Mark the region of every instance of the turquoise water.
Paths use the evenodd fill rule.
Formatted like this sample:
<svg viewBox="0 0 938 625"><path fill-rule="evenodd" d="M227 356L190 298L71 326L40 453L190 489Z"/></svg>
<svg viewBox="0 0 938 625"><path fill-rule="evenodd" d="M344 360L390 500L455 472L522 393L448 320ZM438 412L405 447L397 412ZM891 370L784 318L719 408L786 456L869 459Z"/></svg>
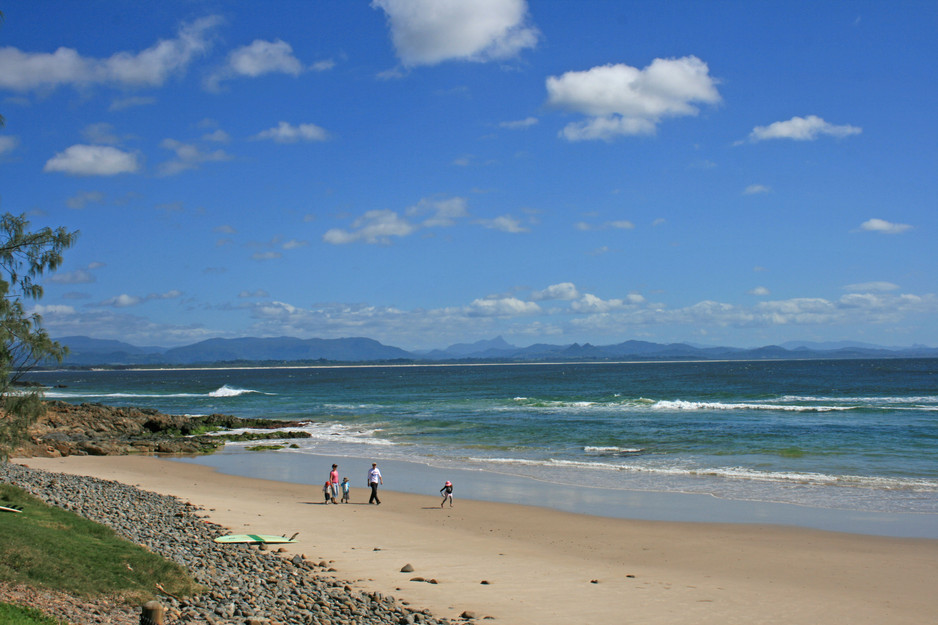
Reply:
<svg viewBox="0 0 938 625"><path fill-rule="evenodd" d="M219 413L304 421L313 438L299 442L300 449L277 452L416 461L442 467L489 470L562 484L587 484L606 488L707 494L728 500L779 502L843 510L938 513L938 359L887 360L503 365L280 368L194 370L35 372L30 377L49 386L46 397L76 403L86 402L147 407L178 414Z"/></svg>

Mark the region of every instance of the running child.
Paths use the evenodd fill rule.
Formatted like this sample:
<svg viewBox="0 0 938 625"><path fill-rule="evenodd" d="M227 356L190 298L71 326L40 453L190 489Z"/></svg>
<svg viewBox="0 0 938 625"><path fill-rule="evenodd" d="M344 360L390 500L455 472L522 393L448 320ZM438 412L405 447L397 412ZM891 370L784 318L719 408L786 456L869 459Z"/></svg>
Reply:
<svg viewBox="0 0 938 625"><path fill-rule="evenodd" d="M453 508L453 486L450 481L446 481L444 485L440 490L441 495L443 496L443 500L441 503L441 510L448 499L449 502L449 506Z"/></svg>

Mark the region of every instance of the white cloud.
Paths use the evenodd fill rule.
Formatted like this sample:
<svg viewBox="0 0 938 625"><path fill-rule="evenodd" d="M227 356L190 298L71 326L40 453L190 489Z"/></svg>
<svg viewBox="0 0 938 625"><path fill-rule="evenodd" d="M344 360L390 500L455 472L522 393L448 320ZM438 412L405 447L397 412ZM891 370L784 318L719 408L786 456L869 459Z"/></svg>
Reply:
<svg viewBox="0 0 938 625"><path fill-rule="evenodd" d="M84 284L96 282L96 278L93 273L94 270L104 267L104 263L99 263L95 262L90 264L86 267L77 269L69 272L57 272L49 278L49 282L60 284Z"/></svg>
<svg viewBox="0 0 938 625"><path fill-rule="evenodd" d="M860 292L887 292L897 290L901 287L893 283L884 281L875 281L873 282L860 283L845 285L842 289L853 293Z"/></svg>
<svg viewBox="0 0 938 625"><path fill-rule="evenodd" d="M755 296L766 296L770 294L770 290L763 286L758 286L748 291L747 290L747 294Z"/></svg>
<svg viewBox="0 0 938 625"><path fill-rule="evenodd" d="M310 68L315 71L319 72L331 70L335 67L336 63L333 59L330 59L315 62Z"/></svg>
<svg viewBox="0 0 938 625"><path fill-rule="evenodd" d="M575 228L582 231L605 230L611 229L630 230L635 228L635 224L630 221L626 220L618 220L614 221L608 221L598 225L582 221L575 224Z"/></svg>
<svg viewBox="0 0 938 625"><path fill-rule="evenodd" d="M181 291L177 290L173 290L163 293L153 293L142 297L124 294L108 299L101 303L102 306L121 308L136 306L149 301L177 299L183 295Z"/></svg>
<svg viewBox="0 0 938 625"><path fill-rule="evenodd" d="M360 241L371 244L389 244L392 237L405 237L416 231L417 227L404 219L396 212L385 209L369 211L354 221L350 230L331 229L323 235L323 241L334 244L345 244Z"/></svg>
<svg viewBox="0 0 938 625"><path fill-rule="evenodd" d="M184 143L174 139L166 139L161 142L161 147L175 152L176 158L162 163L159 167L159 174L163 176L175 175L184 171L196 169L203 163L210 162L221 162L231 160L232 156L220 149L213 152L204 152L194 145Z"/></svg>
<svg viewBox="0 0 938 625"><path fill-rule="evenodd" d="M570 282L565 282L552 285L543 290L533 292L531 298L536 301L545 300L556 300L569 301L577 299L580 295L575 285Z"/></svg>
<svg viewBox="0 0 938 625"><path fill-rule="evenodd" d="M294 56L292 47L282 40L266 41L257 39L249 45L238 48L229 53L226 65L221 69L207 78L204 85L210 90L217 90L223 80L238 77L248 77L253 78L272 73L282 73L297 76L305 70L304 65Z"/></svg>
<svg viewBox="0 0 938 625"><path fill-rule="evenodd" d="M488 220L480 220L479 223L487 228L513 234L529 232L529 228L524 227L519 220L509 215L504 215Z"/></svg>
<svg viewBox="0 0 938 625"><path fill-rule="evenodd" d="M463 0L373 0L371 7L381 9L386 13L393 43L398 57L405 66L433 65L449 60L485 61L508 59L518 55L523 49L535 47L539 36L537 29L527 24L527 3L523 0L474 0L470 2Z"/></svg>
<svg viewBox="0 0 938 625"><path fill-rule="evenodd" d="M410 217L419 217L425 215L430 215L420 224L424 227L449 227L455 225L458 219L468 216L467 203L466 199L461 197L453 197L439 200L423 199L416 205L409 207L405 213Z"/></svg>
<svg viewBox="0 0 938 625"><path fill-rule="evenodd" d="M764 185L758 184L754 184L746 187L746 188L743 192L744 195L749 195L769 193L771 190L770 188Z"/></svg>
<svg viewBox="0 0 938 625"><path fill-rule="evenodd" d="M538 124L539 120L534 117L528 117L521 120L503 122L498 125L500 127L512 130L525 129Z"/></svg>
<svg viewBox="0 0 938 625"><path fill-rule="evenodd" d="M477 299L473 301L469 307L468 312L469 316L483 316L512 317L522 315L530 315L542 312L540 308L535 302L526 302L514 297L504 297L502 298L493 298Z"/></svg>
<svg viewBox="0 0 938 625"><path fill-rule="evenodd" d="M125 87L160 87L171 75L183 72L194 57L205 52L210 46L211 32L222 20L216 16L210 16L182 25L174 39L161 40L149 48L137 53L122 51L104 59L83 57L74 49L60 47L53 53L29 53L10 47L0 48L0 87L17 91L28 91L36 89L53 89L63 85L81 87L99 84L108 84Z"/></svg>
<svg viewBox="0 0 938 625"><path fill-rule="evenodd" d="M139 297L133 296L126 294L121 294L121 295L111 298L102 302L102 305L120 308L134 306L142 303L143 299Z"/></svg>
<svg viewBox="0 0 938 625"><path fill-rule="evenodd" d="M19 139L14 136L0 136L0 157L10 153L19 145Z"/></svg>
<svg viewBox="0 0 938 625"><path fill-rule="evenodd" d="M424 228L450 227L469 215L465 198L459 197L450 198L426 198L406 209L404 216L397 212L386 209L369 211L354 221L349 230L331 229L323 235L323 241L334 244L346 244L360 241L370 244L389 244L392 237L405 237Z"/></svg>
<svg viewBox="0 0 938 625"><path fill-rule="evenodd" d="M676 59L656 59L643 70L623 64L598 66L585 71L573 71L547 78L548 104L557 108L588 116L585 121L570 123L560 135L571 141L602 139L607 141L623 135L653 134L662 118L695 115L699 113L698 104L718 104L721 99L716 87L717 81L710 76L708 65L693 55Z"/></svg>
<svg viewBox="0 0 938 625"><path fill-rule="evenodd" d="M230 135L222 129L217 129L212 132L204 135L201 138L205 141L220 143L229 143L231 139Z"/></svg>
<svg viewBox="0 0 938 625"><path fill-rule="evenodd" d="M272 140L278 143L293 143L301 141L325 141L329 139L329 135L326 130L312 123L302 124L295 126L280 120L278 126L261 132L253 138L260 140Z"/></svg>
<svg viewBox="0 0 938 625"><path fill-rule="evenodd" d="M570 304L570 308L573 312L584 313L606 313L640 304L646 300L640 295L630 295L628 301L619 299L602 300L591 293L584 293L580 299Z"/></svg>
<svg viewBox="0 0 938 625"><path fill-rule="evenodd" d="M900 234L912 228L912 226L907 224L892 223L878 218L873 218L862 223L860 227L863 231L878 232L884 234Z"/></svg>
<svg viewBox="0 0 938 625"><path fill-rule="evenodd" d="M48 172L59 172L79 176L110 176L125 173L134 173L138 171L139 166L136 154L125 152L115 147L95 145L80 145L72 145L63 152L58 153L45 164L43 171Z"/></svg>
<svg viewBox="0 0 938 625"><path fill-rule="evenodd" d="M749 140L753 142L772 139L789 139L803 141L815 141L821 134L839 138L862 133L862 128L849 125L834 125L827 122L818 116L811 115L807 117L794 117L787 121L775 122L767 126L755 127L749 136Z"/></svg>

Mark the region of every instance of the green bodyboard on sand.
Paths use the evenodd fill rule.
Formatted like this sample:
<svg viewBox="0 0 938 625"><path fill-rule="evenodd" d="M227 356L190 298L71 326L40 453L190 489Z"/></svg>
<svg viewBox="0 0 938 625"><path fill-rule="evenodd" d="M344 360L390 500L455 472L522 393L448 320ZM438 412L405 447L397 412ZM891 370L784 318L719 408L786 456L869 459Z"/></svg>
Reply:
<svg viewBox="0 0 938 625"><path fill-rule="evenodd" d="M267 543L275 544L284 543L294 543L298 541L283 536L256 534L241 534L239 535L228 535L216 537L213 542L220 543L248 543L252 544Z"/></svg>

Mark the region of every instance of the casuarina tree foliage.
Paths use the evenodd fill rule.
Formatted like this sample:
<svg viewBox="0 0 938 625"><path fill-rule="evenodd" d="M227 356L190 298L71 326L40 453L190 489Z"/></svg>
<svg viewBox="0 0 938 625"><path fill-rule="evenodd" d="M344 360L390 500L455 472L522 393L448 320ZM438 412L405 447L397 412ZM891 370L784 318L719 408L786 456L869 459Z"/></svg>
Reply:
<svg viewBox="0 0 938 625"><path fill-rule="evenodd" d="M44 292L38 280L46 271L54 271L62 261L62 252L73 244L78 234L61 228L55 229L47 228L31 231L24 215L15 216L8 213L0 217L0 460L5 461L12 450L25 437L28 426L41 414L43 407L41 389L16 385L22 374L41 362L61 361L66 349L51 339L43 328L40 314L27 312L25 301L39 300Z"/></svg>

